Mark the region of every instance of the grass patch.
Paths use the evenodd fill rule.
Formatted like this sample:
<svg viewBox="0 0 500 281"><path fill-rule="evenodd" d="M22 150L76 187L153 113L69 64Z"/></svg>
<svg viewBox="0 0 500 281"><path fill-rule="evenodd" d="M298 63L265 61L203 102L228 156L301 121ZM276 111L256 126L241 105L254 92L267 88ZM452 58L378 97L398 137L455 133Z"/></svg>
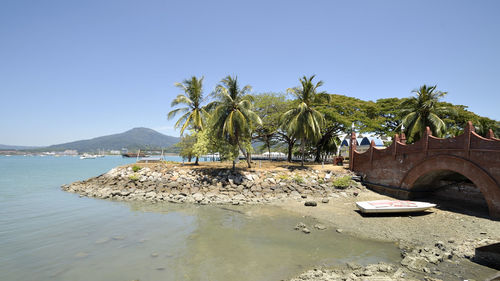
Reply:
<svg viewBox="0 0 500 281"><path fill-rule="evenodd" d="M132 167L132 170L135 172L137 172L142 169L142 167L135 165Z"/></svg>
<svg viewBox="0 0 500 281"><path fill-rule="evenodd" d="M133 175L129 175L129 179L135 181L139 180L139 176L136 174L131 174Z"/></svg>
<svg viewBox="0 0 500 281"><path fill-rule="evenodd" d="M344 176L342 177L336 178L332 183L333 186L338 189L345 189L351 185L351 177L349 176Z"/></svg>
<svg viewBox="0 0 500 281"><path fill-rule="evenodd" d="M279 174L277 177L278 179L283 180L288 180L290 179L288 175L284 174Z"/></svg>
<svg viewBox="0 0 500 281"><path fill-rule="evenodd" d="M293 178L294 181L299 184L303 183L306 181L299 175L295 175Z"/></svg>

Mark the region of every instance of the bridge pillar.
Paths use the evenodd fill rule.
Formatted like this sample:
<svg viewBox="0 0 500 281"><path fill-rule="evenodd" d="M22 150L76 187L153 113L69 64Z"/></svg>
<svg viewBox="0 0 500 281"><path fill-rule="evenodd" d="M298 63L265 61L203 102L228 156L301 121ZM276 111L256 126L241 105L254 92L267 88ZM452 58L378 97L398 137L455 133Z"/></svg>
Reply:
<svg viewBox="0 0 500 281"><path fill-rule="evenodd" d="M401 143L406 144L406 139L407 141L405 133L403 131L401 134L400 141Z"/></svg>
<svg viewBox="0 0 500 281"><path fill-rule="evenodd" d="M356 139L356 135L354 131L352 131L351 134L351 136L349 150L349 168L352 172L354 168L354 153L356 149L356 144L357 140Z"/></svg>

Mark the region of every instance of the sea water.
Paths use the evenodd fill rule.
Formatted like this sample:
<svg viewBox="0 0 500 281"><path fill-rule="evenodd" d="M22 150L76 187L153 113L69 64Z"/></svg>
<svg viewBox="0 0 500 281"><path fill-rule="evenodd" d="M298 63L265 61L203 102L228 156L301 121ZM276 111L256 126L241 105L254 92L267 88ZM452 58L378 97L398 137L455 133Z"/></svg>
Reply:
<svg viewBox="0 0 500 281"><path fill-rule="evenodd" d="M77 157L46 157L0 156L0 280L280 280L289 278L315 265L331 265L349 262L364 264L382 261L393 262L400 259L399 251L394 244L363 240L340 234L331 229L305 234L293 229L297 223L302 222L312 226L315 222L309 219L290 214L276 207L266 206L199 206L187 204L181 205L161 203L120 202L83 197L62 191L60 185L99 175L118 165L133 163L135 159L112 157L82 160Z"/></svg>

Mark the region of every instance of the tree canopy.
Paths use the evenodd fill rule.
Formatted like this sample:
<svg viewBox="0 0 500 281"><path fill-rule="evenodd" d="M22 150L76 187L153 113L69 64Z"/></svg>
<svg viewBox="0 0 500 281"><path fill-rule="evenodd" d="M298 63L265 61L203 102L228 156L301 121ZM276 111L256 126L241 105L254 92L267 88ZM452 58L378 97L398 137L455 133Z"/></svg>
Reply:
<svg viewBox="0 0 500 281"><path fill-rule="evenodd" d="M440 137L451 137L461 134L468 121L472 121L478 134L486 137L491 128L497 137L500 133L500 122L473 113L464 105L457 105L440 101L447 93L437 90L437 86L424 85L413 91L414 95L406 98L386 98L373 101L367 101L343 95L327 93L317 90L323 85L323 81L313 82L315 76L302 76L299 86L287 89L291 99L285 93L268 93L252 94L250 85L240 87L237 77L228 76L222 79L210 96L213 100L203 107L202 84L203 79L191 78L175 85L184 90L184 94L179 95L172 102L172 106L182 104L187 106L169 112L170 119L178 113L184 113L177 122L175 127L181 127L181 135L187 127L191 134L182 138L184 144L179 146L182 154L189 158L198 157L207 153L219 153L221 159L235 161L241 153L246 157L248 166L251 167L250 156L252 149L252 142L258 142L269 151L288 146L288 160L292 161L292 155L299 152L295 147L295 143L300 140L300 152L304 161L305 155L312 156L318 162L337 153L339 144L343 135L350 133L352 123L358 133L375 133L376 135L392 137L404 127L409 143L417 141L423 134L426 126L431 128L433 135Z"/></svg>

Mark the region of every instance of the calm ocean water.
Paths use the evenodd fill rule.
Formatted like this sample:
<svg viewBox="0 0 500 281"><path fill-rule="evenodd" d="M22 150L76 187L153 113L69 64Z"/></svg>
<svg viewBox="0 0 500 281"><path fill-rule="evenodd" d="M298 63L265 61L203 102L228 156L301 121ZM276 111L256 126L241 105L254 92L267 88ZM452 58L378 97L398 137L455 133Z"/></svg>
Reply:
<svg viewBox="0 0 500 281"><path fill-rule="evenodd" d="M333 231L315 232L307 236L292 229L294 225L305 219L287 214L276 208L259 206L253 207L227 207L119 202L89 198L81 198L77 195L61 191L61 185L101 174L116 166L134 162L135 159L116 157L81 160L76 157L46 157L0 156L0 280L241 280L281 280L317 264L332 264L349 261L364 263L383 261L396 261L399 257L399 250L391 244L360 240L337 234Z"/></svg>

